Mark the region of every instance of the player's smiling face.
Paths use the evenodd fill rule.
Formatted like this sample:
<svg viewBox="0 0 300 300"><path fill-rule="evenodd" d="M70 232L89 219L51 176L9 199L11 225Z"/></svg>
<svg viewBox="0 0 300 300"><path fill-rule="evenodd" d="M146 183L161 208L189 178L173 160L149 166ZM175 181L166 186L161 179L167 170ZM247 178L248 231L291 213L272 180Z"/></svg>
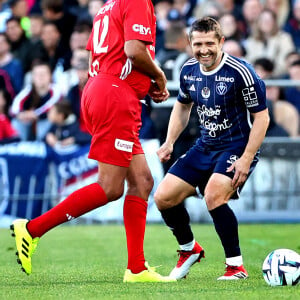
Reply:
<svg viewBox="0 0 300 300"><path fill-rule="evenodd" d="M220 40L217 39L214 31L206 32L193 31L191 38L191 45L194 57L202 64L204 71L211 71L217 67L221 60L222 56L222 47L224 43L224 37Z"/></svg>

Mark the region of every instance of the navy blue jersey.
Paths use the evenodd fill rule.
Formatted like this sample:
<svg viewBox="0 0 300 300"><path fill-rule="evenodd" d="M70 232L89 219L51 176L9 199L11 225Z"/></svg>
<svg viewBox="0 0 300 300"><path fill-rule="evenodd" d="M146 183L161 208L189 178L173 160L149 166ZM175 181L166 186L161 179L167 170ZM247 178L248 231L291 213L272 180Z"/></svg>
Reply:
<svg viewBox="0 0 300 300"><path fill-rule="evenodd" d="M196 105L200 124L200 135L197 141L197 145L212 146L216 149L222 149L230 147L242 147L247 144L252 124L250 117L250 113L255 113L266 109L266 104L265 85L255 72L252 66L242 60L224 53L222 60L217 68L209 72L205 72L199 62L194 58L190 59L183 65L180 75L180 88L178 97L178 101L187 104L192 102Z"/></svg>

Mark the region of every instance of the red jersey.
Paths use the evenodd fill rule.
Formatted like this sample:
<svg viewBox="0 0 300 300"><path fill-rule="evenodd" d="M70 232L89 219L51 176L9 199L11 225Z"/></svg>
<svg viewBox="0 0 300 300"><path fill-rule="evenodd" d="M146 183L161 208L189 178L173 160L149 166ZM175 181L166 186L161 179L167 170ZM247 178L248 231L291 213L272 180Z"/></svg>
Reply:
<svg viewBox="0 0 300 300"><path fill-rule="evenodd" d="M153 60L155 53L156 18L154 14L154 9L151 0L109 0L98 12L93 21L93 28L86 48L92 52L92 58L91 68L88 74L93 77L100 73L114 75L127 82L135 91L139 99L143 99L148 92L150 85L150 78L136 70L132 69L132 63L127 57L124 51L124 45L127 40L140 40L147 43L147 47Z"/></svg>

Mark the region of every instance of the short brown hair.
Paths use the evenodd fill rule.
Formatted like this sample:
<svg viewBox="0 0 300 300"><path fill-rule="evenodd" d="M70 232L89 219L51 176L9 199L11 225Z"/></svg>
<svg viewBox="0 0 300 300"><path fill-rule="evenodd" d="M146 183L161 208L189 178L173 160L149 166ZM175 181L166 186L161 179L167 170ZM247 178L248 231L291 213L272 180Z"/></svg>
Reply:
<svg viewBox="0 0 300 300"><path fill-rule="evenodd" d="M189 34L189 38L191 41L192 35L192 34L194 31L203 32L207 33L213 31L215 32L215 37L220 41L223 36L223 35L220 24L214 19L210 17L203 17L205 18L198 19L192 23L191 28Z"/></svg>
<svg viewBox="0 0 300 300"><path fill-rule="evenodd" d="M67 99L63 99L58 102L54 104L54 108L55 107L57 112L62 114L64 115L64 119L67 119L69 115L71 115L73 113L71 104Z"/></svg>

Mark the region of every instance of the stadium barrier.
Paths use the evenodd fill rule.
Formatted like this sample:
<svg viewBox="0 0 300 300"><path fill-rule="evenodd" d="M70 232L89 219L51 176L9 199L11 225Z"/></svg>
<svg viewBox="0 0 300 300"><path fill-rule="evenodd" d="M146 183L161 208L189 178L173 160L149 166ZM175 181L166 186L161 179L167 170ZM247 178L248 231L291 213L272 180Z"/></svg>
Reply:
<svg viewBox="0 0 300 300"><path fill-rule="evenodd" d="M35 142L21 142L0 146L0 226L8 226L15 217L28 218L33 218L41 214L60 201L73 191L80 187L95 181L97 177L97 162L87 159L88 147L73 147L54 151L43 143ZM245 186L239 200L230 202L241 222L300 222L300 139L280 138L267 138L262 145L261 158L260 162ZM142 141L145 152L154 180L154 187L148 202L148 213L147 218L149 222L163 222L157 209L153 199L153 194L163 177L163 169L156 155L160 143L156 140ZM89 213L78 219L86 223L97 222L122 222L123 198ZM185 202L191 216L191 220L195 222L212 222L207 210L204 201L197 197L189 197ZM266 86L278 86L283 87L300 86L300 81L286 80L281 79L277 80L265 80ZM165 102L158 104L153 103L153 107L172 107L177 97L171 97ZM169 80L167 84L170 91L177 93L179 85L178 80ZM179 64L173 71L173 78L179 78L180 68Z"/></svg>
<svg viewBox="0 0 300 300"><path fill-rule="evenodd" d="M48 147L44 143L34 142L22 142L0 146L0 227L8 226L12 220L18 217L31 219L46 211L73 191L96 180L97 176L97 163L87 158L88 147L66 149L57 152ZM300 222L300 139L280 138L266 138L261 148L261 159L253 173L250 177L241 194L241 199L229 202L241 222ZM156 155L160 143L156 140L141 141L154 179L155 185L149 199L147 221L152 222L163 222L157 209L153 199L153 194L163 177L163 168ZM82 222L86 223L99 222L123 222L123 197L119 200L95 210L72 222ZM212 222L207 210L204 201L198 197L189 197L185 202L193 222Z"/></svg>

